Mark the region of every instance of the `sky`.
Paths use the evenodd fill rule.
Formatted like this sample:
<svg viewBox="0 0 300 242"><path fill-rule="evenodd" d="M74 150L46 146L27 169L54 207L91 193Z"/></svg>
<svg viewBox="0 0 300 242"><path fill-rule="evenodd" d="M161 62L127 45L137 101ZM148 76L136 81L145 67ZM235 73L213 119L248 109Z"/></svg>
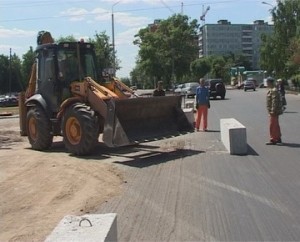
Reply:
<svg viewBox="0 0 300 242"><path fill-rule="evenodd" d="M135 66L136 58L138 54L138 47L133 45L134 35L138 33L139 29L144 28L153 23L155 19L166 19L175 14L183 14L189 16L190 20L197 19L200 25L207 24L216 24L218 20L226 19L233 24L251 24L256 20L263 20L271 24L270 8L276 5L276 0L266 0L264 5L261 0L188 0L183 1L175 0L0 0L0 55L10 56L10 52L17 55L22 59L22 55L26 53L31 47L36 48L37 33L42 30L50 32L54 39L72 35L78 40L82 39L94 38L95 34L105 32L109 37L112 44L112 12L114 17L114 36L115 42L116 58L120 60L121 69L117 71L116 76L121 78L124 77L130 77L130 73ZM205 16L205 21L200 21L200 16L204 13L207 8L209 8Z"/></svg>

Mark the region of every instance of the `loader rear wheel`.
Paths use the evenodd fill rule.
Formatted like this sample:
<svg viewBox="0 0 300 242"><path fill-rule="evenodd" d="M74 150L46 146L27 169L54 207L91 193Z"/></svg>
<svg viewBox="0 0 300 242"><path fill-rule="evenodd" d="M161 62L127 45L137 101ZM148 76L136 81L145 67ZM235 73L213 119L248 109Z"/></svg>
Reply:
<svg viewBox="0 0 300 242"><path fill-rule="evenodd" d="M39 106L32 107L27 113L26 125L27 129L28 139L31 145L34 150L40 150L40 151L49 149L51 147L53 139L53 136L51 132L51 123L44 110Z"/></svg>
<svg viewBox="0 0 300 242"><path fill-rule="evenodd" d="M87 155L91 153L97 143L98 139L98 132L97 119L94 111L84 104L80 103L75 103L69 107L66 111L64 115L62 124L63 136L64 143L69 152L76 155Z"/></svg>

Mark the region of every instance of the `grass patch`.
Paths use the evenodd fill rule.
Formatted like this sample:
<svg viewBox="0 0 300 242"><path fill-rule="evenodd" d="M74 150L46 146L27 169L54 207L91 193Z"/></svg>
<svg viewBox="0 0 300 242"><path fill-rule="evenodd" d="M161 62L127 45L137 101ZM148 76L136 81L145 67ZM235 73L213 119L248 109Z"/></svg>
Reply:
<svg viewBox="0 0 300 242"><path fill-rule="evenodd" d="M19 110L18 106L16 107L0 107L0 113L4 113L8 112L6 113L11 113L15 115L19 114Z"/></svg>

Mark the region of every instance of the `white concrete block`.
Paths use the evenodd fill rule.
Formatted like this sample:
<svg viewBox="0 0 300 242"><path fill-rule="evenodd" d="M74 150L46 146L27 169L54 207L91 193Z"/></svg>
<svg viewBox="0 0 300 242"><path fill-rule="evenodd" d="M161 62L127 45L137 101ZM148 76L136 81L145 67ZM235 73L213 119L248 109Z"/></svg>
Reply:
<svg viewBox="0 0 300 242"><path fill-rule="evenodd" d="M46 238L45 242L83 242L98 242L117 241L117 215L114 213L107 214L87 214L82 216L78 216L68 215L64 217L50 235Z"/></svg>
<svg viewBox="0 0 300 242"><path fill-rule="evenodd" d="M185 108L194 108L194 101L186 101L185 104Z"/></svg>
<svg viewBox="0 0 300 242"><path fill-rule="evenodd" d="M248 150L247 144L246 127L236 120L237 119L231 118L227 118L229 119L222 119L220 120L221 140L226 148L229 152L230 154L243 155L247 154L247 150Z"/></svg>
<svg viewBox="0 0 300 242"><path fill-rule="evenodd" d="M185 114L189 122L190 122L193 126L195 121L194 112L193 108L184 108L183 111Z"/></svg>

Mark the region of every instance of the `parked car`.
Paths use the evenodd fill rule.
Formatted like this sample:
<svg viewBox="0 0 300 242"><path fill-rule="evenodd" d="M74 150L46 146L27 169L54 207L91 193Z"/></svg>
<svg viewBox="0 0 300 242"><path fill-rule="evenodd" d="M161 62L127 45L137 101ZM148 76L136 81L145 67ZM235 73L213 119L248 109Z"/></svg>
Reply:
<svg viewBox="0 0 300 242"><path fill-rule="evenodd" d="M225 85L222 80L223 79L208 79L206 82L206 84L209 88L210 93L210 97L213 97L215 100L218 96L222 99L225 99L226 91Z"/></svg>
<svg viewBox="0 0 300 242"><path fill-rule="evenodd" d="M196 93L196 90L199 85L199 83L195 82L191 82L189 83L185 83L182 89L182 94L187 96L188 97L195 97Z"/></svg>
<svg viewBox="0 0 300 242"><path fill-rule="evenodd" d="M174 92L176 94L181 95L183 86L185 85L183 84L180 84L176 85Z"/></svg>
<svg viewBox="0 0 300 242"><path fill-rule="evenodd" d="M259 85L256 79L251 77L248 78L244 81L252 81L254 83L255 87L259 87L257 86Z"/></svg>
<svg viewBox="0 0 300 242"><path fill-rule="evenodd" d="M244 83L244 91L251 90L255 91L256 89L255 83L251 80L246 80Z"/></svg>
<svg viewBox="0 0 300 242"><path fill-rule="evenodd" d="M196 90L199 85L199 83L197 82L188 82L190 83L185 83L177 85L174 91L176 95L184 95L188 97L194 97L196 94Z"/></svg>
<svg viewBox="0 0 300 242"><path fill-rule="evenodd" d="M16 97L12 96L4 96L0 97L0 107L9 107L18 106L18 99Z"/></svg>

